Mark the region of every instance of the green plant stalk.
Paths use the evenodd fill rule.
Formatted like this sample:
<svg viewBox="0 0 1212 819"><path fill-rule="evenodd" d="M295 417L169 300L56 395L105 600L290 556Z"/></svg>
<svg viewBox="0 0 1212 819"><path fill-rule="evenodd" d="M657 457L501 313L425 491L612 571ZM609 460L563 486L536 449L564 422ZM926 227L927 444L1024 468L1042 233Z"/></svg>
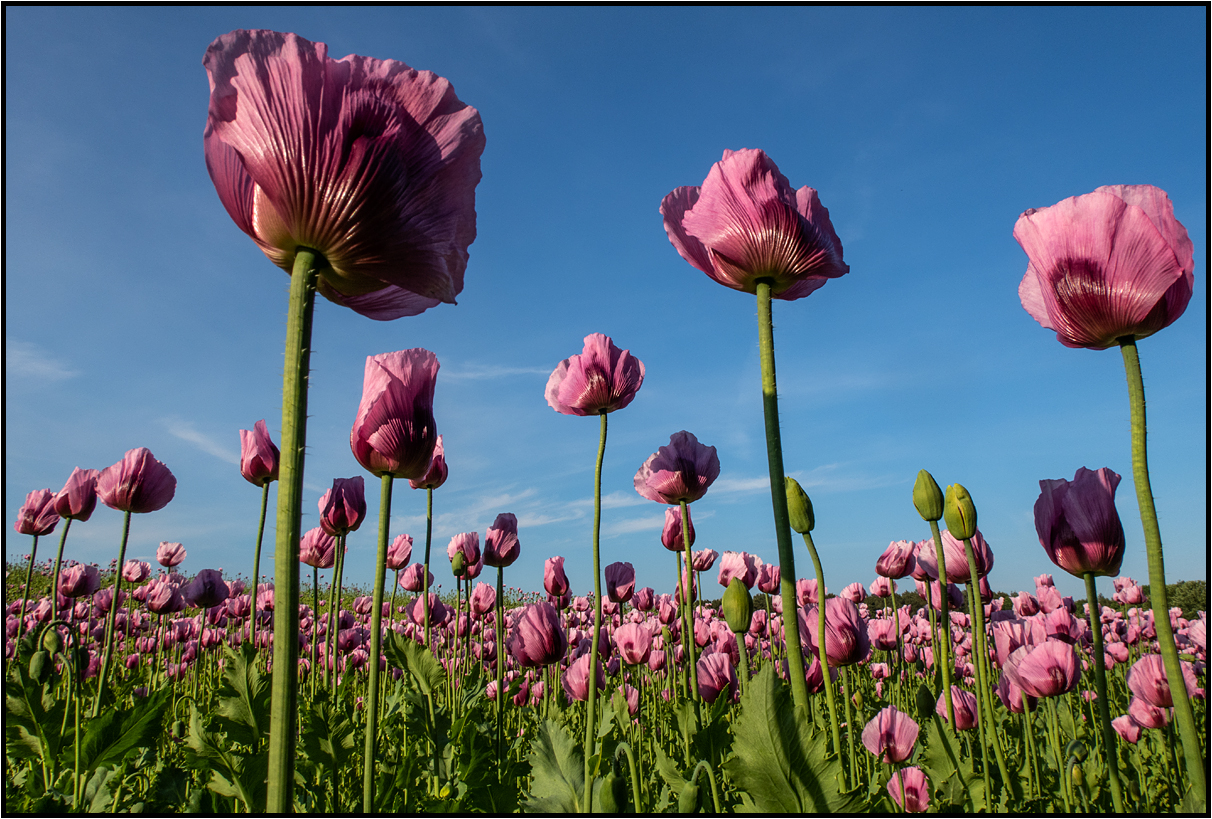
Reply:
<svg viewBox="0 0 1212 819"><path fill-rule="evenodd" d="M1114 808L1117 813L1125 812L1119 778L1114 730L1111 723L1107 693L1105 660L1099 608L1094 575L1087 571L1084 575L1088 602L1088 612L1093 643L1092 649L1095 668L1099 718L1101 724L1105 762L1107 766Z"/></svg>
<svg viewBox="0 0 1212 819"><path fill-rule="evenodd" d="M1042 792L1038 761L1038 754L1035 748L1031 717L1026 694L1020 690L1020 699L1022 704L1025 723L1024 743L1026 752L1030 758L1031 764L1030 772L1032 776L1032 792L1038 797Z"/></svg>
<svg viewBox="0 0 1212 819"><path fill-rule="evenodd" d="M708 777L713 801L714 811L717 814L721 813L720 798L716 779L712 768L705 760L700 760L692 773L690 780L691 785L697 784L700 772L705 771Z"/></svg>
<svg viewBox="0 0 1212 819"><path fill-rule="evenodd" d="M119 599L122 577L121 568L124 562L129 535L131 512L125 510L124 515L122 535L110 609L107 617L105 649L98 677L97 692L91 715L94 719L99 716L102 698L105 691L112 656L113 642L113 635L119 603Z"/></svg>
<svg viewBox="0 0 1212 819"><path fill-rule="evenodd" d="M679 574L679 587L682 593L683 642L687 663L687 682L689 690L689 696L695 704L697 722L698 716L698 703L702 700L697 685L697 645L694 634L692 609L693 601L697 596L698 588L692 588L696 580L693 570L693 557L691 553L688 526L688 505L683 499L680 504L683 549L685 554L686 570L684 574Z"/></svg>
<svg viewBox="0 0 1212 819"><path fill-rule="evenodd" d="M432 513L433 503L433 488L426 489L427 496L426 539L424 557L424 566L422 580L423 588L421 593L425 596L423 609L424 629L424 645L430 649L430 618L428 598L429 588L429 572L432 537L432 529L433 517Z"/></svg>
<svg viewBox="0 0 1212 819"><path fill-rule="evenodd" d="M32 578L33 568L36 561L36 555L39 536L35 534L33 536L33 543L29 561L28 560L27 570L18 624L17 641L19 642L21 637ZM56 587L52 589L51 595L52 599L57 601ZM121 570L120 564L117 574L120 578Z"/></svg>
<svg viewBox="0 0 1212 819"><path fill-rule="evenodd" d="M834 751L840 762L842 754L839 723L837 713L834 689L829 669L826 646L825 589L823 570L819 557L810 533L806 532L802 535L816 572L818 605L817 644L818 660L821 666L823 681L830 721ZM787 603L784 584L783 614L784 642L786 643L791 639L788 635L788 619L787 612L791 611L791 620L796 623L795 639L798 648L798 608L794 596L789 609ZM848 790L851 783L848 772L846 785ZM788 657L792 656L793 652L788 646ZM804 679L804 673L801 669L800 678Z"/></svg>
<svg viewBox="0 0 1212 819"><path fill-rule="evenodd" d="M953 736L957 735L951 686L950 633L948 578L945 562L945 554L937 521L929 521L936 552L936 558L939 577L940 612L939 617L943 638L938 647L941 651L935 651L935 662L941 669L943 689L948 719L948 726ZM929 607L933 612L933 606Z"/></svg>
<svg viewBox="0 0 1212 819"><path fill-rule="evenodd" d="M336 537L336 564L334 572L334 582L331 592L334 602L330 612L331 624L329 636L329 656L332 676L331 681L332 691L335 697L339 680L337 668L338 640L340 617L343 574L347 534L341 534Z"/></svg>
<svg viewBox="0 0 1212 819"><path fill-rule="evenodd" d="M329 598L328 603L329 607L325 617L329 624L325 634L326 656L323 672L323 684L326 691L330 686L330 665L332 674L335 675L335 637L337 602L337 571L343 555L341 537L339 536L335 539L333 573L330 578Z"/></svg>
<svg viewBox="0 0 1212 819"><path fill-rule="evenodd" d="M786 493L778 408L773 335L771 279L760 279L756 285L764 417L772 502L780 566L780 591L783 603L783 628L793 700L796 709L804 715L809 711L802 647L799 640L798 611L795 589L795 565ZM835 750L840 754L840 743L835 729ZM828 668L823 666L828 687ZM821 584L820 596L823 601L824 590Z"/></svg>
<svg viewBox="0 0 1212 819"><path fill-rule="evenodd" d="M667 653L667 660L670 670L673 687L680 692L681 696L690 698L690 694L687 674L678 674L674 647L670 645L666 647ZM675 556L676 572L674 590L681 589L684 583L682 561L682 551L677 551ZM685 631L684 620L681 629ZM682 594L683 601L686 595Z"/></svg>
<svg viewBox="0 0 1212 819"><path fill-rule="evenodd" d="M1134 482L1144 532L1150 585L1150 595L1158 644L1174 704L1174 715L1183 748L1189 787L1195 795L1194 811L1202 814L1206 809L1207 786L1203 756L1193 710L1186 690L1169 615L1169 604L1166 586L1162 541L1150 481L1147 459L1146 403L1137 347L1134 336L1126 336L1119 339L1128 384L1131 413L1131 445Z"/></svg>
<svg viewBox="0 0 1212 819"><path fill-rule="evenodd" d="M633 812L638 814L646 812L642 807L640 784L635 756L630 744L625 741L620 741L616 747L615 754L616 761L619 754L624 753L627 757L631 779L633 798Z"/></svg>
<svg viewBox="0 0 1212 819"><path fill-rule="evenodd" d="M382 612L390 522L393 481L394 477L390 474L383 474L381 478L381 495L379 515L379 532L373 591L373 605L371 616L368 698L366 712L367 723L364 746L363 771L363 812L368 815L374 813L374 765L376 756L379 696L380 660L382 652Z"/></svg>
<svg viewBox="0 0 1212 819"><path fill-rule="evenodd" d="M52 603L52 620L57 620L60 614L58 608L58 589L62 557L67 534L73 519L65 518L58 546L53 575L50 595ZM122 567L118 566L117 571L121 574ZM28 597L28 577L26 596ZM22 623L24 618L22 613Z"/></svg>
<svg viewBox="0 0 1212 819"><path fill-rule="evenodd" d="M855 726L852 711L852 702L854 691L849 679L849 667L845 665L842 669L842 680L845 688L844 705L847 728L847 744L849 763L848 785L847 789L859 780L855 747ZM824 587L818 587L818 599L822 599L822 604L818 610L823 616L823 592L819 591Z"/></svg>
<svg viewBox="0 0 1212 819"><path fill-rule="evenodd" d="M313 567L313 608L311 644L311 666L309 674L309 681L313 700L316 693L316 681L318 673L318 626L320 614L318 606L319 601L318 578L318 567Z"/></svg>
<svg viewBox="0 0 1212 819"><path fill-rule="evenodd" d="M985 746L992 745L1003 788L1010 788L1010 781L999 734L993 724L994 714L991 700L992 696L990 682L983 602L979 589L979 579L976 567L975 557L970 538L964 538L965 552L969 568L970 578L968 587L970 617L973 623L975 664L978 676L978 708L983 709L984 716L988 718L988 723L982 722L980 728L982 735L989 737L991 741Z"/></svg>
<svg viewBox="0 0 1212 819"><path fill-rule="evenodd" d="M268 762L267 812L284 814L293 808L293 797L297 715L299 552L307 409L307 394L312 322L319 256L314 250L300 247L296 251L291 278L283 380L282 437L276 524L275 564L274 661L272 670Z"/></svg>
<svg viewBox="0 0 1212 819"><path fill-rule="evenodd" d="M503 580L503 567L497 566L496 607L496 639L497 649L496 674L497 684L496 733L497 755L499 773L504 770L503 753L503 731L502 722L504 710L504 694L503 681L505 660L504 647Z"/></svg>
<svg viewBox="0 0 1212 819"><path fill-rule="evenodd" d="M254 622L256 618L258 600L256 591L259 584L260 576L259 570L264 529L267 510L269 487L271 481L267 480L263 486L262 501L255 549L252 582L253 590L252 609Z"/></svg>
<svg viewBox="0 0 1212 819"><path fill-rule="evenodd" d="M594 753L596 729L597 667L599 651L599 636L602 618L601 577L600 556L601 480L608 426L607 414L604 410L600 415L600 438L595 470L593 535L592 535L595 606L594 627L591 647L587 689L584 761L584 799L583 812L592 813L591 801L593 781L590 760ZM503 658L498 658L498 663L503 662ZM498 689L498 698L503 696Z"/></svg>
<svg viewBox="0 0 1212 819"><path fill-rule="evenodd" d="M1054 698L1048 697L1048 727L1057 764L1057 780L1066 813L1072 813L1071 803L1065 780L1065 766L1059 736Z"/></svg>

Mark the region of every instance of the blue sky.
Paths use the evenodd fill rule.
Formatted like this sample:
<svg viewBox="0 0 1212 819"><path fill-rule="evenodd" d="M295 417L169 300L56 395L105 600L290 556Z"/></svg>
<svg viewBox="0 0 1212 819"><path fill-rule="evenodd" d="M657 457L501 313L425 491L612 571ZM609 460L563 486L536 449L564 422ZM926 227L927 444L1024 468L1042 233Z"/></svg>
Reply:
<svg viewBox="0 0 1212 819"><path fill-rule="evenodd" d="M459 304L384 324L317 300L303 525L316 525L316 502L333 478L363 474L347 446L367 355L413 347L430 348L442 362L435 407L451 479L435 495L437 555L456 532L485 530L499 511L519 515L522 553L505 582L539 590L544 558L562 554L575 592L590 590L593 467L598 424L552 412L542 397L548 374L592 332L603 332L646 363L646 382L631 406L611 416L604 479L602 562L632 561L640 584L671 590L674 558L658 546L663 508L636 495L631 480L643 460L682 428L719 449L722 477L692 509L701 548L748 550L776 563L760 403L755 301L694 271L668 244L656 208L673 187L700 184L724 149L764 148L795 187L816 187L840 236L851 272L801 301L774 304L785 464L813 497L827 586L872 580L875 560L890 541L928 536L910 501L917 469L970 488L996 559L991 585L1011 592L1049 571L1066 593L1084 595L1081 584L1050 564L1037 540L1031 515L1040 480L1106 466L1124 475L1117 501L1128 538L1122 573L1148 580L1131 474L1126 386L1119 351L1068 350L1021 309L1016 293L1027 259L1010 234L1019 213L1109 184L1153 184L1167 190L1195 245L1195 295L1181 320L1140 344L1148 400L1151 466L1170 580L1207 578L1206 8L157 8L5 8L5 503L7 555L25 555L30 542L10 527L28 490L61 487L75 466L102 468L145 445L179 478L174 502L133 522L128 554L150 560L161 539L185 543L185 569L250 574L260 492L238 475L238 431L265 417L277 441L288 281L227 218L201 160L208 87L200 58L213 38L235 28L276 28L329 44L330 54L394 58L450 78L461 99L480 110L487 139L477 197L478 231ZM65 556L104 564L116 556L122 515L105 507L72 528ZM368 523L350 538L352 581L370 584L379 495L370 479ZM424 540L424 493L397 488L391 529ZM796 558L801 577L812 569L801 545ZM271 528L261 566L273 571ZM58 534L41 541L39 555L52 553Z"/></svg>

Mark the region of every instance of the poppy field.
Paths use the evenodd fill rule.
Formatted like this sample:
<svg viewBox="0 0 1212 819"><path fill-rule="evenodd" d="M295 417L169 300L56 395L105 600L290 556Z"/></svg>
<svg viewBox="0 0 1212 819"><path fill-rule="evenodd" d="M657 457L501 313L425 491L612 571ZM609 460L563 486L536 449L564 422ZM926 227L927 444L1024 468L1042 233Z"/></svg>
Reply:
<svg viewBox="0 0 1212 819"><path fill-rule="evenodd" d="M260 515L244 574L210 569L184 574L185 544L161 541L153 564L127 556L132 531L178 496L177 477L145 447L102 469L75 468L61 490L30 490L13 526L31 548L5 557L5 811L9 813L877 813L1206 813L1206 583L1167 585L1162 534L1150 488L1144 381L1137 345L1182 317L1194 288L1193 246L1166 193L1153 185L1111 185L1023 213L1013 231L1029 262L1018 292L1024 310L1063 345L1123 358L1129 427L1108 430L1131 456L1132 476L1076 464L1071 477L1042 478L1032 513L1040 548L1035 588L998 591L994 549L978 525L980 502L958 479L921 470L902 501L918 537L871 548L872 579L837 576L814 542L814 503L783 462L773 311L849 274L841 242L816 189L793 186L763 150L725 150L699 185L675 188L659 204L667 239L683 260L757 314L763 416L743 420L764 433L771 514L750 523L777 541L777 564L743 551L696 550L695 507L722 474L716 447L686 429L655 442L628 487L602 485L610 422L644 389L646 365L615 339L593 330L550 372L543 395L549 408L598 437L591 522L583 536L593 561L592 586L570 584L561 554L545 555L542 578L517 576L528 532L508 508L484 531L434 538L434 499L450 477L434 405L441 362L420 347L369 356L348 446L365 475L335 478L318 503L318 527L302 530L311 338L316 294L371 320L396 321L452 301L464 289L485 140L479 112L459 98L448 80L393 60L328 56L327 47L291 33L238 30L215 39L203 59L211 87L203 159L223 209L290 282L279 442L263 418L240 432L240 477L258 491ZM662 577L646 575L602 546L603 497L622 489L664 509ZM86 525L101 503L124 519L115 557L106 567L74 560L69 534ZM1149 577L1121 575L1127 539L1114 499L1125 477L1139 506ZM427 500L425 531L394 531L391 497L405 482ZM358 588L346 563L351 539L377 544L371 585ZM1085 596L1066 596L1053 584L1054 570L1082 580ZM379 520L367 520L367 492L379 489Z"/></svg>

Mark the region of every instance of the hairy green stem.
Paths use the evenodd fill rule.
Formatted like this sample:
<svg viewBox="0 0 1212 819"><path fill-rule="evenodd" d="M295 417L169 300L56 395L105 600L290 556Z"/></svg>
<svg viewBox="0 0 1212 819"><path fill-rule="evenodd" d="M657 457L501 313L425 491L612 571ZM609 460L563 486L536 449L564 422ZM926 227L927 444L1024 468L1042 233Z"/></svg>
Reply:
<svg viewBox="0 0 1212 819"><path fill-rule="evenodd" d="M52 602L52 620L57 620L60 615L58 608L58 588L62 558L67 534L73 519L66 517L58 546L52 579L50 598ZM118 566L117 572L121 573L122 567Z"/></svg>
<svg viewBox="0 0 1212 819"><path fill-rule="evenodd" d="M693 600L697 597L693 569L693 558L690 547L688 523L688 507L686 501L680 501L682 540L686 564L686 572L678 577L682 596L683 645L686 657L689 697L695 704L697 722L698 714L698 703L702 701L697 685L697 645L694 632L694 622L692 610Z"/></svg>
<svg viewBox="0 0 1212 819"><path fill-rule="evenodd" d="M263 486L262 500L255 549L252 582L253 590L252 609L253 619L255 623L257 611L257 596L256 591L260 581L260 574L259 570L264 529L266 517L270 481L266 480Z"/></svg>
<svg viewBox="0 0 1212 819"><path fill-rule="evenodd" d="M1170 619L1161 536L1150 482L1147 459L1146 405L1143 382L1135 338L1131 335L1119 339L1127 378L1131 411L1131 447L1134 482L1144 532L1149 576L1149 589L1158 644L1174 704L1174 715L1183 749L1189 788L1194 796L1193 810L1201 814L1205 811L1207 787L1203 756L1190 699L1187 695Z"/></svg>
<svg viewBox="0 0 1212 819"><path fill-rule="evenodd" d="M497 570L496 599L496 661L497 698L496 721L496 733L497 757L500 775L504 770L503 753L503 730L502 723L504 711L504 690L503 686L504 668L506 660L504 652L504 618L503 605L504 601L503 590L503 567L498 565ZM498 781L503 781L503 777L499 776Z"/></svg>
<svg viewBox="0 0 1212 819"><path fill-rule="evenodd" d="M808 531L802 535L816 572L818 605L817 642L818 660L820 664L830 721L834 751L840 762L842 754L839 723L832 680L829 670L826 645L825 590L823 569L814 543ZM791 619L797 623L796 638L798 648L798 606L794 601L791 608ZM791 639L787 635L787 603L784 597L784 612L783 616L785 643ZM847 773L847 790L852 781ZM804 673L800 672L800 678L804 679ZM789 656L793 653L788 649Z"/></svg>
<svg viewBox="0 0 1212 819"><path fill-rule="evenodd" d="M97 694L95 698L91 717L95 719L99 716L102 700L106 687L112 655L113 643L113 635L119 603L119 597L122 578L121 568L124 562L129 535L131 515L131 511L124 511L123 528L110 608L107 619L105 647L98 678Z"/></svg>
<svg viewBox="0 0 1212 819"><path fill-rule="evenodd" d="M267 812L284 813L292 811L297 725L299 555L307 409L307 391L312 323L319 254L309 248L297 248L292 271L284 362L280 482L277 507L275 557L275 598L268 765Z"/></svg>
<svg viewBox="0 0 1212 819"><path fill-rule="evenodd" d="M592 534L595 615L587 687L585 743L584 754L584 801L583 812L592 813L591 797L593 781L590 760L595 748L596 722L597 668L599 649L599 636L602 618L601 575L599 542L601 514L601 479L607 435L607 415L604 410L600 415L600 438L595 471L593 536Z"/></svg>
<svg viewBox="0 0 1212 819"><path fill-rule="evenodd" d="M629 743L625 741L620 741L616 747L615 754L616 762L620 753L624 753L627 757L631 779L633 798L633 812L638 813L645 813L642 807L640 784L637 765L634 753Z"/></svg>
<svg viewBox="0 0 1212 819"><path fill-rule="evenodd" d="M27 570L18 623L17 640L19 643L24 625L24 620L28 602L32 578L33 568L35 564L38 541L39 536L35 534L33 536L33 544L29 560L27 566ZM51 595L52 599L57 601L57 589L52 588ZM120 579L120 564L117 574Z"/></svg>
<svg viewBox="0 0 1212 819"><path fill-rule="evenodd" d="M390 525L393 478L392 474L383 474L381 478L381 495L379 515L379 535L374 577L370 643L368 697L366 713L367 723L364 746L363 773L363 813L368 814L374 813L374 765L376 757L379 694L380 660L382 652L382 608Z"/></svg>
<svg viewBox="0 0 1212 819"><path fill-rule="evenodd" d="M1116 751L1114 727L1112 727L1107 696L1106 672L1100 614L1101 610L1099 606L1094 576L1092 572L1086 572L1084 576L1088 602L1088 613L1093 643L1092 649L1096 678L1098 709L1102 732L1103 745L1114 807L1116 813L1124 813L1124 808L1118 770L1118 755Z"/></svg>
<svg viewBox="0 0 1212 819"><path fill-rule="evenodd" d="M433 487L426 489L427 496L426 538L424 556L424 567L421 581L423 588L421 593L424 597L423 615L424 623L424 645L432 651L430 643L430 619L428 598L430 557L431 552L433 516L432 512L433 504Z"/></svg>
<svg viewBox="0 0 1212 819"><path fill-rule="evenodd" d="M771 279L760 279L756 286L759 327L759 338L764 416L772 502L780 566L780 588L783 604L783 629L793 701L797 711L807 714L808 698L802 649L799 639L793 546L788 512L778 407L773 335ZM835 749L840 755L840 743L835 742ZM827 685L828 670L823 668ZM823 585L819 596L823 601Z"/></svg>
<svg viewBox="0 0 1212 819"><path fill-rule="evenodd" d="M940 602L940 611L939 618L942 629L942 641L935 647L934 662L941 668L942 682L949 727L953 736L957 735L951 687L952 686L950 652L950 630L948 578L945 562L945 554L937 521L929 521L935 546L937 566L939 579L938 583Z"/></svg>

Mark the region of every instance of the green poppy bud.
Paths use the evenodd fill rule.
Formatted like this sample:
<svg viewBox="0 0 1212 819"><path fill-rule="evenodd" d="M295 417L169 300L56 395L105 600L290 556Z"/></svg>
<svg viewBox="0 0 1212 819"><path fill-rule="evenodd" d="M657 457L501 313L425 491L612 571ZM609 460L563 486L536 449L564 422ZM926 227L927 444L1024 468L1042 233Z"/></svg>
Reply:
<svg viewBox="0 0 1212 819"><path fill-rule="evenodd" d="M971 497L966 488L959 484L947 486L944 507L944 517L947 528L955 538L962 540L973 537L977 528L977 512Z"/></svg>
<svg viewBox="0 0 1212 819"><path fill-rule="evenodd" d="M53 655L62 651L63 645L63 640L56 628L49 628L44 631L42 639L42 644L44 649Z"/></svg>
<svg viewBox="0 0 1212 819"><path fill-rule="evenodd" d="M699 807L699 787L694 784L687 784L683 789L678 801L678 812L684 814L697 812Z"/></svg>
<svg viewBox="0 0 1212 819"><path fill-rule="evenodd" d="M181 740L185 738L187 731L186 721L178 719L173 722L171 728L171 735L174 739Z"/></svg>
<svg viewBox="0 0 1212 819"><path fill-rule="evenodd" d="M943 517L944 505L944 496L942 491L935 480L929 472L923 469L919 471L913 490L913 502L916 509L924 520L937 522Z"/></svg>
<svg viewBox="0 0 1212 819"><path fill-rule="evenodd" d="M927 686L923 683L919 687L916 693L915 702L917 709L919 720L925 721L935 714L936 698Z"/></svg>
<svg viewBox="0 0 1212 819"><path fill-rule="evenodd" d="M30 658L28 670L30 678L39 685L43 685L49 680L52 669L51 656L49 652L43 649L35 652Z"/></svg>
<svg viewBox="0 0 1212 819"><path fill-rule="evenodd" d="M1080 762L1085 760L1088 754L1088 750L1084 744L1077 740L1070 742L1066 749L1066 756L1070 758L1075 759Z"/></svg>
<svg viewBox="0 0 1212 819"><path fill-rule="evenodd" d="M785 477L785 484L790 522L791 528L798 533L803 534L811 531L814 527L814 513L810 499L796 480L790 477Z"/></svg>
<svg viewBox="0 0 1212 819"><path fill-rule="evenodd" d="M721 605L724 618L732 632L739 635L749 628L752 612L752 601L748 590L740 578L733 577L723 595Z"/></svg>
<svg viewBox="0 0 1212 819"><path fill-rule="evenodd" d="M1082 767L1078 764L1074 764L1071 769L1071 775L1074 786L1081 787L1084 783L1084 775Z"/></svg>
<svg viewBox="0 0 1212 819"><path fill-rule="evenodd" d="M620 814L628 812L628 803L627 784L624 778L616 773L613 768L604 776L599 795L599 801L602 812L608 814Z"/></svg>
<svg viewBox="0 0 1212 819"><path fill-rule="evenodd" d="M457 577L462 577L466 571L467 567L467 561L464 554L461 550L456 552L454 556L451 560L451 566L453 574Z"/></svg>

